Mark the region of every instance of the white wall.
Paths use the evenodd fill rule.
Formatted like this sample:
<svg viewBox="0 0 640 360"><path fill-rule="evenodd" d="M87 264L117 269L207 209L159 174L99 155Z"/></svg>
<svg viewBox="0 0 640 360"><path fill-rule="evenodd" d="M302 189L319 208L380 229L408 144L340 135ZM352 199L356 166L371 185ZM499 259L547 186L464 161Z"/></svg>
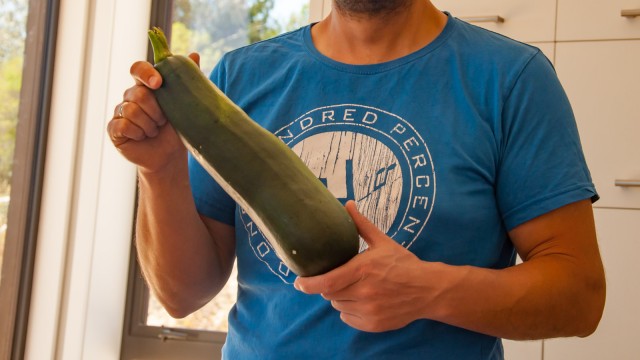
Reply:
<svg viewBox="0 0 640 360"><path fill-rule="evenodd" d="M60 12L45 178L26 353L26 359L118 359L123 321L135 191L135 170L115 150L106 136L105 128L115 106L121 98L123 90L132 83L128 71L132 61L146 58L147 38L151 0L62 0Z"/></svg>

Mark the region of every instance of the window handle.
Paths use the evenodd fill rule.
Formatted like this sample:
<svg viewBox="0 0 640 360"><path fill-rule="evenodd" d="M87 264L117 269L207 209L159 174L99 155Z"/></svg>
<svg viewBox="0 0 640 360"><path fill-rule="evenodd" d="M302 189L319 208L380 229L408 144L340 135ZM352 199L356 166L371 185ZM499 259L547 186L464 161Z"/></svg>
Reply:
<svg viewBox="0 0 640 360"><path fill-rule="evenodd" d="M640 187L640 180L626 180L616 179L615 182L615 186L624 187Z"/></svg>
<svg viewBox="0 0 640 360"><path fill-rule="evenodd" d="M189 336L189 334L185 332L181 332L171 329L167 328L163 328L159 334L158 333L158 338L159 338L164 342L168 340L186 340Z"/></svg>
<svg viewBox="0 0 640 360"><path fill-rule="evenodd" d="M487 16L475 16L461 17L460 19L467 22L484 23L488 22L499 23L504 23L505 19L502 17L498 15L491 15Z"/></svg>
<svg viewBox="0 0 640 360"><path fill-rule="evenodd" d="M630 17L628 18L639 17L640 15L640 9L624 9L622 10L621 11L621 16L624 17Z"/></svg>

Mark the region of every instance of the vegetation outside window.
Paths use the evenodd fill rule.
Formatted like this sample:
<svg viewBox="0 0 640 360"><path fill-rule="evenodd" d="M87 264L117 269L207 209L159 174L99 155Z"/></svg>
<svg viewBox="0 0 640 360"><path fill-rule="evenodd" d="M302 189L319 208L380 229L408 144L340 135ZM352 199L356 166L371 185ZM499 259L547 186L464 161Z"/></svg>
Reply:
<svg viewBox="0 0 640 360"><path fill-rule="evenodd" d="M42 180L46 128L48 115L58 8L59 0L38 1L34 0L0 0L0 91L0 270L0 337L0 359L22 358L24 349L37 230L39 202Z"/></svg>
<svg viewBox="0 0 640 360"><path fill-rule="evenodd" d="M0 51L0 269L2 263L6 236L8 207L10 199L12 165L15 146L15 137L18 118L18 112L20 100L20 92L22 80L22 70L24 59L24 51L26 36L26 28L27 6L26 1L0 1L0 40L2 44Z"/></svg>

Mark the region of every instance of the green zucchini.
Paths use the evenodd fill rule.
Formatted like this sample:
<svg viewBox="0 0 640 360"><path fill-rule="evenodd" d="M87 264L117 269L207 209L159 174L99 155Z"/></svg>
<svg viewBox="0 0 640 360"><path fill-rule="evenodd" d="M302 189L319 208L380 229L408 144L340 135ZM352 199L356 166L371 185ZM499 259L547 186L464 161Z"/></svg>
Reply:
<svg viewBox="0 0 640 360"><path fill-rule="evenodd" d="M153 92L165 115L194 157L225 190L249 215L259 228L285 265L299 276L311 276L324 273L346 262L359 252L359 236L354 223L343 206L290 148L274 135L260 126L216 87L189 57L171 54L165 36L159 28L154 28L148 32L154 51L155 67L163 77L163 85Z"/></svg>

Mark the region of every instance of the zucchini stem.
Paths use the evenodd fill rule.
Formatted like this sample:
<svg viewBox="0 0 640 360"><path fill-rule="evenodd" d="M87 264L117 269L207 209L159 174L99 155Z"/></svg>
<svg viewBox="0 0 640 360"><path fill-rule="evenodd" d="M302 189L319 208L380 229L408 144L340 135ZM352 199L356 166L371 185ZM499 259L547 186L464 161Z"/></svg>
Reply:
<svg viewBox="0 0 640 360"><path fill-rule="evenodd" d="M154 27L148 31L148 35L152 45L154 56L154 63L157 64L167 58L173 55L170 50L166 37L164 33L159 27Z"/></svg>

